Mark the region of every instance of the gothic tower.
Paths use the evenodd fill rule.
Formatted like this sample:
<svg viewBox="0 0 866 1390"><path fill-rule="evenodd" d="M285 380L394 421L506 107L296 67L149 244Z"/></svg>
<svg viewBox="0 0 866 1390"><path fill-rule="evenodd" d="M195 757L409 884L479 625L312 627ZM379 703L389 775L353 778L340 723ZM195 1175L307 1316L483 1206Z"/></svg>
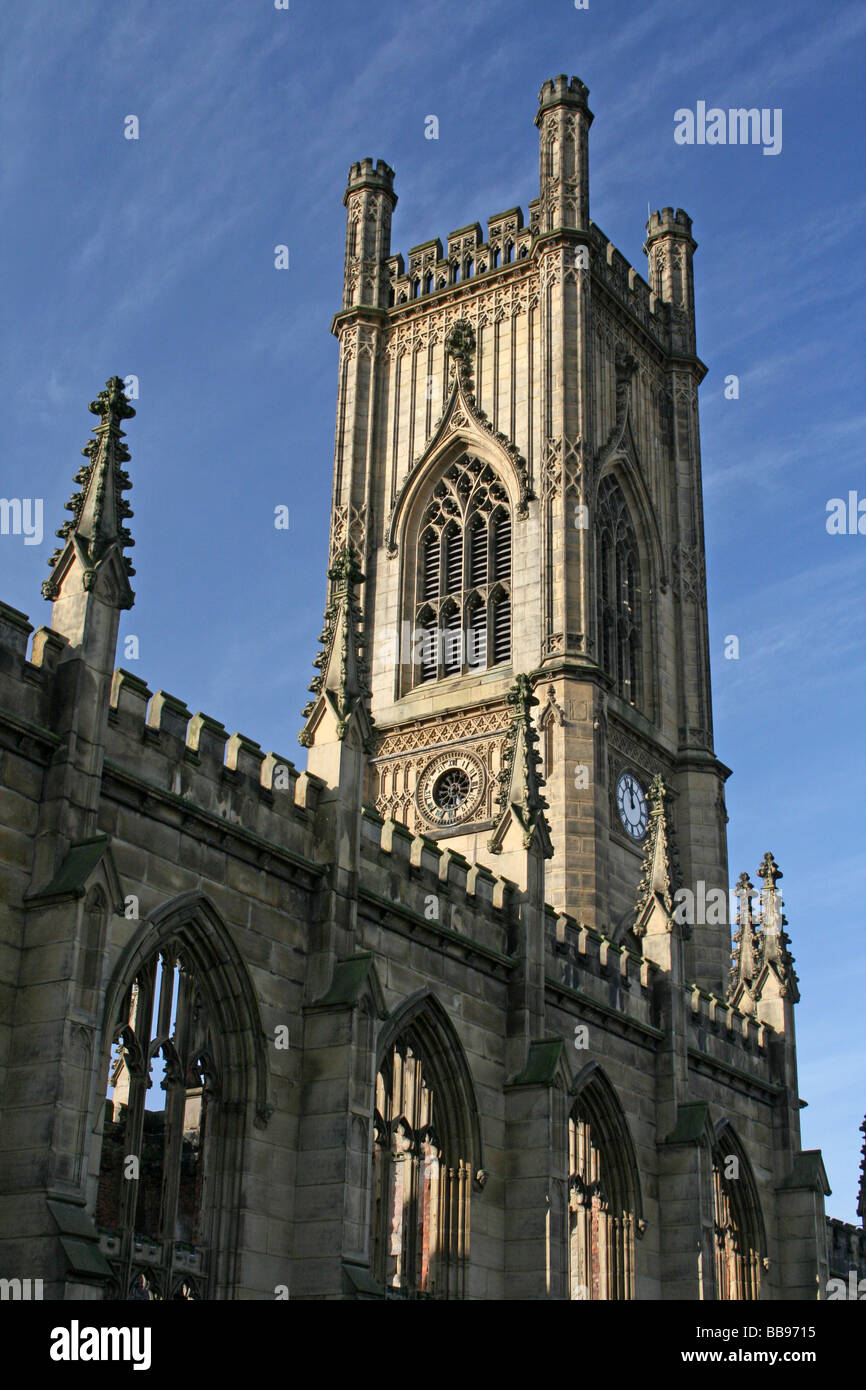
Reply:
<svg viewBox="0 0 866 1390"><path fill-rule="evenodd" d="M349 171L343 308L333 319L340 355L330 564L350 545L364 576L359 597L371 720L365 799L383 815L501 873L520 879L522 859L509 856L508 825L545 821L546 901L619 941L631 940L651 780L660 775L669 791L671 873L703 903L711 889L728 890L723 767L713 751L697 393L705 368L695 353L691 219L669 207L652 214L647 226L648 284L589 217L588 90L579 79L560 76L544 83L539 100L540 186L526 222L519 207L467 225L410 249L407 263L389 247L394 171L367 158ZM685 946L688 977L721 993L730 951L729 925L697 919ZM527 677L543 780L516 773L514 694L519 677Z"/></svg>

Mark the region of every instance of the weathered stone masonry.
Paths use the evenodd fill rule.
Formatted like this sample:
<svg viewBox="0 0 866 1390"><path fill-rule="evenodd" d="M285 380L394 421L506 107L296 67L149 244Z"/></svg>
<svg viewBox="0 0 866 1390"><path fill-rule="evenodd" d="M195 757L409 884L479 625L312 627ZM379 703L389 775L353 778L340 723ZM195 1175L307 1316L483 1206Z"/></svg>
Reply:
<svg viewBox="0 0 866 1390"><path fill-rule="evenodd" d="M798 992L772 856L763 857L759 894L743 876L733 958L728 928L679 922L673 898L678 885L728 883L722 765L713 754L700 485L691 221L668 207L647 223L648 285L589 220L587 88L560 76L540 92L540 197L490 219L486 242L476 223L396 257L390 253L393 171L366 159L349 171L344 304L334 323L341 350L328 606L302 737L307 771L115 666L119 613L132 604L124 424L134 414L114 377L90 408L98 418L44 593L54 604L47 628L0 603L0 1275L44 1278L48 1297L601 1299L817 1298L833 1273L864 1265L862 1229L824 1222L826 1179L819 1151L801 1151L794 1020ZM411 628L445 636L413 651Z"/></svg>

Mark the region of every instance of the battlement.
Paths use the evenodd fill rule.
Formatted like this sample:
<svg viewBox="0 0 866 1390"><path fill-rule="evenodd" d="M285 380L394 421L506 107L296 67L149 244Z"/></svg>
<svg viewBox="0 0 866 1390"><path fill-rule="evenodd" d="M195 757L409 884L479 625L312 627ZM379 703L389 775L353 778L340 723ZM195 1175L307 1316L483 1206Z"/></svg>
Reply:
<svg viewBox="0 0 866 1390"><path fill-rule="evenodd" d="M68 646L67 639L48 627L34 628L27 615L0 601L0 712L44 729L51 728L51 697L54 684L53 676L61 656Z"/></svg>
<svg viewBox="0 0 866 1390"><path fill-rule="evenodd" d="M203 712L192 713L183 701L162 690L152 693L143 680L122 668L114 672L111 690L106 758L113 769L121 769L209 811L237 823L267 839L278 839L286 819L306 818L317 802L319 780L299 771L290 759L274 751L264 752L261 745L240 732L229 733L223 724Z"/></svg>
<svg viewBox="0 0 866 1390"><path fill-rule="evenodd" d="M402 254L395 254L385 262L390 285L389 304L392 310L410 306L485 278L493 281L496 275L518 267L523 270L529 259L533 241L538 233L537 200L529 205L530 225L526 226L522 210L518 207L490 216L486 241L479 223L467 224L448 233L444 255L440 238L432 238L409 249L408 265ZM670 308L594 222L590 224L590 271L646 331L664 347L669 330Z"/></svg>
<svg viewBox="0 0 866 1390"><path fill-rule="evenodd" d="M591 268L594 275L628 312L633 315L648 332L657 338L665 334L669 320L669 308L595 223L590 223Z"/></svg>
<svg viewBox="0 0 866 1390"><path fill-rule="evenodd" d="M347 183L347 192L366 186L383 189L393 193L394 171L383 159L379 159L374 162L372 158L367 157L352 164L349 171Z"/></svg>
<svg viewBox="0 0 866 1390"><path fill-rule="evenodd" d="M567 74L560 74L543 82L539 95L539 110L535 121L538 125L544 112L552 107L565 105L578 108L587 109L589 89L577 76L569 78Z"/></svg>
<svg viewBox="0 0 866 1390"><path fill-rule="evenodd" d="M516 908L516 884L481 865L470 865L463 855L422 835L414 834L395 820L382 818L374 809L364 806L362 818L361 852L364 863L360 896L382 909L393 911L395 922L401 921L409 930L426 928L479 951L492 962L508 965L511 951L510 934Z"/></svg>
<svg viewBox="0 0 866 1390"><path fill-rule="evenodd" d="M653 962L632 952L603 934L565 914L560 912L548 904L546 908L547 942L559 963L562 982L568 984L574 977L574 969L599 980L614 981L622 990L629 990L634 984L644 991L650 990L652 974L658 971L658 966Z"/></svg>
<svg viewBox="0 0 866 1390"><path fill-rule="evenodd" d="M694 985L689 986L692 1026L699 1035L719 1038L734 1046L763 1056L767 1056L767 1027L751 1015L737 1008L725 1000Z"/></svg>
<svg viewBox="0 0 866 1390"><path fill-rule="evenodd" d="M478 221L452 230L446 238L446 250L444 256L441 240L437 237L413 246L408 254L408 270L402 254L392 255L386 263L390 282L389 305L395 307L454 288L478 277L505 271L516 264L528 260L534 228L525 228L522 209L515 207L495 214L488 219L486 241Z"/></svg>
<svg viewBox="0 0 866 1390"><path fill-rule="evenodd" d="M692 228L692 220L684 210L668 206L658 211L652 212L646 224L646 231L648 241L662 235L675 235L685 238L691 238Z"/></svg>

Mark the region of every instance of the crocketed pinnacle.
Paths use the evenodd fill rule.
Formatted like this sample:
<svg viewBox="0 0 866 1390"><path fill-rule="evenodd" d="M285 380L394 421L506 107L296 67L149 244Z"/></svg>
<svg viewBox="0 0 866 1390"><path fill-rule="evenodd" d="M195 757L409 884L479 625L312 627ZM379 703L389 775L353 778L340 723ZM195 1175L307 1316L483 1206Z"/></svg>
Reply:
<svg viewBox="0 0 866 1390"><path fill-rule="evenodd" d="M789 994L795 1002L799 996L790 939L785 930L787 919L782 912L782 896L776 885L783 875L771 853L766 852L757 871L762 884L757 914L754 908L754 886L746 873L741 874L735 889L739 903L729 974L728 999L733 1000L744 992L751 998L757 998L764 988L768 970L772 971L782 995Z"/></svg>
<svg viewBox="0 0 866 1390"><path fill-rule="evenodd" d="M658 903L670 917L673 912L673 903L668 838L669 831L665 802L669 794L661 775L655 774L648 789L649 827L645 838L641 879L639 883L636 903L634 932L638 936L644 935L646 930L645 915L649 906L654 902Z"/></svg>
<svg viewBox="0 0 866 1390"><path fill-rule="evenodd" d="M134 514L121 494L132 486L124 466L131 458L123 441L125 436L120 423L136 415L125 394L123 381L117 376L110 378L89 409L100 421L93 431L95 437L84 446L82 453L89 461L77 471L74 480L79 488L65 505L73 518L63 523L55 534L66 543L56 549L48 563L54 572L42 585L46 599L55 599L59 593L61 580L68 567L62 560L77 555L83 566L85 588L92 587L96 571L112 550L118 550L127 577L135 573L128 557L122 555L122 550L135 544L124 522Z"/></svg>
<svg viewBox="0 0 866 1390"><path fill-rule="evenodd" d="M543 782L539 769L540 759L536 749L538 737L531 711L540 703L533 693L531 682L526 674L520 673L506 698L513 710L512 722L499 776L498 808L505 820L512 812L522 829L524 847L528 849L536 838L545 858L553 855L549 826L545 813L549 805L542 792ZM504 820L488 846L496 852L500 851L499 838L504 828Z"/></svg>
<svg viewBox="0 0 866 1390"><path fill-rule="evenodd" d="M365 579L353 547L347 543L337 554L327 575L332 585L330 600L324 614L325 624L319 639L323 648L313 663L320 672L308 687L314 697L304 708L303 715L309 721L323 695L337 718L338 738L343 737L352 713L361 706L365 706L369 691L369 667L363 655L362 614L357 589ZM310 746L311 732L309 724L298 736L303 746Z"/></svg>

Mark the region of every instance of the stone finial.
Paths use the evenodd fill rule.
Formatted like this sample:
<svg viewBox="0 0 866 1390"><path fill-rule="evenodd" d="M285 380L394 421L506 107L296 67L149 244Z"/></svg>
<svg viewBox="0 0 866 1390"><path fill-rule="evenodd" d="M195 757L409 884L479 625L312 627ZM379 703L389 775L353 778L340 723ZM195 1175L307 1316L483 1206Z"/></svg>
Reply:
<svg viewBox="0 0 866 1390"><path fill-rule="evenodd" d="M488 843L492 852L499 852L510 815L514 816L522 829L524 848L529 849L536 840L546 858L554 854L545 812L549 804L542 793L543 779L539 771L540 759L536 748L538 736L531 712L539 703L533 692L529 677L521 672L505 698L514 711L501 771L498 777L499 788L497 803L502 817L496 831Z"/></svg>
<svg viewBox="0 0 866 1390"><path fill-rule="evenodd" d="M737 882L735 891L738 899L737 923L734 935L729 977L728 998L732 996L740 984L750 985L758 973L761 962L762 948L757 933L757 926L752 909L754 886L747 873L743 872Z"/></svg>
<svg viewBox="0 0 866 1390"><path fill-rule="evenodd" d="M669 794L661 774L655 774L648 789L649 825L644 845L642 872L636 900L634 933L639 937L646 933L649 915L654 904L658 906L672 919L673 903L668 840L669 830L665 802Z"/></svg>
<svg viewBox="0 0 866 1390"><path fill-rule="evenodd" d="M743 873L736 886L739 903L727 994L728 1000L744 1007L743 998L753 1005L770 988L783 997L790 996L795 1003L799 997L793 956L790 951L790 939L784 929L788 922L782 911L782 897L776 885L783 875L770 852L764 855L758 870L758 876L762 883L759 914L755 914L753 907L754 887L747 874Z"/></svg>
<svg viewBox="0 0 866 1390"><path fill-rule="evenodd" d="M797 990L797 977L793 969L794 959L789 949L791 940L785 931L787 920L782 911L782 897L776 885L783 876L771 853L767 851L757 871L763 885L761 896L761 934L763 950L763 964L772 965L784 993L791 991L795 999L799 997Z"/></svg>
<svg viewBox="0 0 866 1390"><path fill-rule="evenodd" d="M445 345L450 359L454 363L457 374L466 392L471 394L473 390L473 367L476 348L476 340L474 328L468 320L459 319L452 326L447 336Z"/></svg>
<svg viewBox="0 0 866 1390"><path fill-rule="evenodd" d="M765 883L765 889L771 890L775 889L776 882L784 876L775 861L773 855L769 851L765 853L757 872L759 878Z"/></svg>
<svg viewBox="0 0 866 1390"><path fill-rule="evenodd" d="M105 388L89 406L90 411L99 417L101 423L92 430L95 437L84 446L81 453L90 461L79 469L74 479L81 489L64 505L74 516L59 528L56 534L65 544L56 549L49 562L54 573L43 585L44 597L52 601L58 597L63 577L75 556L82 564L84 589L92 589L97 572L112 551L118 553L125 576L132 576L135 572L128 557L122 555L124 548L135 544L124 523L133 513L121 494L132 486L124 466L130 459L120 422L136 415L126 396L122 379L116 376L107 380Z"/></svg>
<svg viewBox="0 0 866 1390"><path fill-rule="evenodd" d="M338 739L343 740L352 714L360 705L365 708L369 696L368 665L363 656L362 615L357 589L365 579L352 545L346 543L338 553L328 575L332 585L331 597L325 612L325 623L320 639L322 650L313 663L320 671L308 687L315 697L302 710L308 723L298 736L302 746L310 746L313 735L311 724L320 700L325 699L335 715ZM371 724L371 717L367 713L366 723Z"/></svg>

